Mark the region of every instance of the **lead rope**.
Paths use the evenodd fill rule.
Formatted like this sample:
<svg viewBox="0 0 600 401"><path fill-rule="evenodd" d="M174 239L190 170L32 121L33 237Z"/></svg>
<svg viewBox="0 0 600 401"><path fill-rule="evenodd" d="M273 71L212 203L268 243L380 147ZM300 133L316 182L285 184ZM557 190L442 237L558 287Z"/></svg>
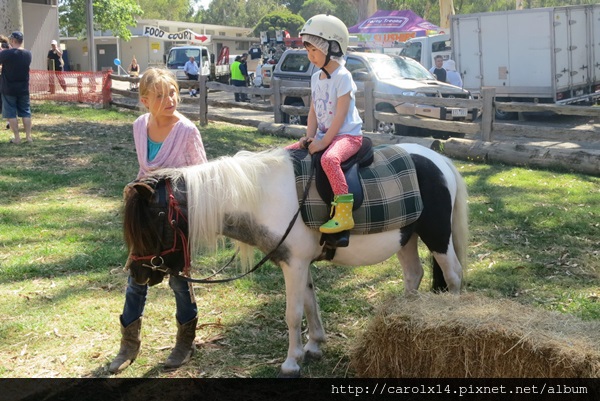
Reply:
<svg viewBox="0 0 600 401"><path fill-rule="evenodd" d="M274 253L285 240L293 227L297 218L301 211L306 201L315 171L314 155L311 160L311 173L304 191L303 196L298 209L292 218L284 234L274 249L267 254L250 270L240 275L231 278L211 280L209 278L214 276L224 269L230 263L231 263L237 254L237 252L228 263L228 264L221 269L216 273L204 279L195 279L181 275L182 274L173 276L189 283L203 283L207 284L216 283L223 283L233 281L244 277L255 271L265 263Z"/></svg>

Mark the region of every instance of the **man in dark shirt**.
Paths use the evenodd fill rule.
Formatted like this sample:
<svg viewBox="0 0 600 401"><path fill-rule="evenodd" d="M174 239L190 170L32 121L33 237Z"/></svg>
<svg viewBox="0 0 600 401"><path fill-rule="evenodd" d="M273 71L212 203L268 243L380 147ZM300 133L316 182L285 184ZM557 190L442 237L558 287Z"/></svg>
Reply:
<svg viewBox="0 0 600 401"><path fill-rule="evenodd" d="M446 71L443 67L443 58L440 54L434 57L435 66L430 69L430 72L434 74L436 76L437 80L442 82L446 82Z"/></svg>
<svg viewBox="0 0 600 401"><path fill-rule="evenodd" d="M64 62L62 58L62 51L59 46L57 40L51 40L51 48L48 52L47 58L48 60L48 71L54 71L54 74L49 74L49 80L50 92L53 93L55 92L55 83L54 76L55 74L63 90L66 91L67 89L66 83L62 73L64 69Z"/></svg>
<svg viewBox="0 0 600 401"><path fill-rule="evenodd" d="M32 57L31 52L23 48L23 34L19 31L15 31L9 37L9 43L11 48L0 52L0 64L2 67L1 81L2 111L2 116L9 121L10 126L15 137L9 141L16 144L21 142L18 125L18 117L22 118L27 141L32 142L31 131L31 117L29 87L29 74Z"/></svg>

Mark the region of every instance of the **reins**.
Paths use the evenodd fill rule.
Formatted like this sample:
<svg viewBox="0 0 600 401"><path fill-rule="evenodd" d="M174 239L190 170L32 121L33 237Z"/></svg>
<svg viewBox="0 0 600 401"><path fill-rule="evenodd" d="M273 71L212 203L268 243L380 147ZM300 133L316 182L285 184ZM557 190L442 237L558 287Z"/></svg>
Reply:
<svg viewBox="0 0 600 401"><path fill-rule="evenodd" d="M188 221L172 191L171 183L167 180L166 187L169 199L168 204L168 215L169 223L173 231L173 243L172 247L159 253L158 255L142 256L129 255L132 261L149 261L141 265L154 271L159 271L185 281L193 283L202 283L206 284L230 282L244 277L255 271L268 261L286 239L294 225L296 220L302 209L306 201L315 172L314 157L310 175L308 180L298 209L292 218L286 230L277 244L274 249L267 254L250 270L240 275L234 277L223 279L210 279L220 273L234 261L239 252L237 251L226 264L217 271L210 275L201 279L195 279L187 276L191 268L191 258L188 239L182 229L177 224L179 216L188 224ZM182 242L184 257L184 267L183 272L177 272L175 275L171 268L165 265L164 256L176 252L178 238Z"/></svg>
<svg viewBox="0 0 600 401"><path fill-rule="evenodd" d="M298 209L292 218L287 228L282 237L274 249L267 254L250 270L240 275L225 279L219 279L211 280L210 277L213 277L222 271L233 261L237 254L234 254L227 264L218 271L210 276L200 279L195 279L181 275L182 274L175 275L176 278L193 283L204 283L206 284L230 282L244 277L255 271L268 261L278 248L284 242L294 225L296 220L302 209L308 196L308 195L315 170L314 162L311 168L311 172Z"/></svg>

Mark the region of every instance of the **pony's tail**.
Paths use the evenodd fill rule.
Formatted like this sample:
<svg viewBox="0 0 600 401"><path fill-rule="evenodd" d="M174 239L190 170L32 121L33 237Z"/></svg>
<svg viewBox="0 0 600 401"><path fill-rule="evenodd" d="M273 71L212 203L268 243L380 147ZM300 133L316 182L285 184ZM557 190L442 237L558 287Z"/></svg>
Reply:
<svg viewBox="0 0 600 401"><path fill-rule="evenodd" d="M445 160L455 176L456 188L456 192L453 206L451 226L452 240L455 253L462 268L461 273L461 288L464 288L464 271L467 265L467 251L469 234L468 229L468 219L467 188L464 180L450 159ZM447 291L447 285L443 275L442 269L435 259L431 256L432 264L432 291L437 292L442 292Z"/></svg>
<svg viewBox="0 0 600 401"><path fill-rule="evenodd" d="M455 252L462 268L461 285L464 289L464 272L467 267L467 253L469 237L468 220L468 206L467 199L468 195L466 183L454 165L449 160L449 164L455 176L456 180L457 189L455 201L453 206L452 223L452 235Z"/></svg>

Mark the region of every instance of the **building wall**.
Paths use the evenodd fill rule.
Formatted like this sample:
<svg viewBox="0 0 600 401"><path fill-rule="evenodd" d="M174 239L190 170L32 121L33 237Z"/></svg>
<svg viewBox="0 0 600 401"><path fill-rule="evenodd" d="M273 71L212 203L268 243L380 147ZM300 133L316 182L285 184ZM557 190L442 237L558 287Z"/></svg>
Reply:
<svg viewBox="0 0 600 401"><path fill-rule="evenodd" d="M189 43L184 41L168 41L142 36L143 27L147 25L156 26L170 33L180 32L186 29L190 29L199 34L211 35L211 42L206 45L216 58L223 46L228 46L231 54L240 54L247 51L253 43L258 43L260 39L248 36L250 30L246 28L208 25L170 21L141 20L136 27L129 28L133 36L128 42L105 33L96 32L95 41L96 45L114 45L122 66L126 71L134 55L143 71L150 66L164 66L164 57L171 47L185 45ZM76 70L90 70L88 53L86 53L87 47L87 41L74 38L63 38L59 40L68 51L70 65ZM113 71L123 73L123 69L118 71L118 67L113 64ZM102 64L95 67L98 71L107 66Z"/></svg>
<svg viewBox="0 0 600 401"><path fill-rule="evenodd" d="M32 52L32 60L31 69L47 69L47 54L50 49L50 41L54 39L58 40L58 9L56 5L35 4L27 2L22 2L23 14L23 23L24 47Z"/></svg>

